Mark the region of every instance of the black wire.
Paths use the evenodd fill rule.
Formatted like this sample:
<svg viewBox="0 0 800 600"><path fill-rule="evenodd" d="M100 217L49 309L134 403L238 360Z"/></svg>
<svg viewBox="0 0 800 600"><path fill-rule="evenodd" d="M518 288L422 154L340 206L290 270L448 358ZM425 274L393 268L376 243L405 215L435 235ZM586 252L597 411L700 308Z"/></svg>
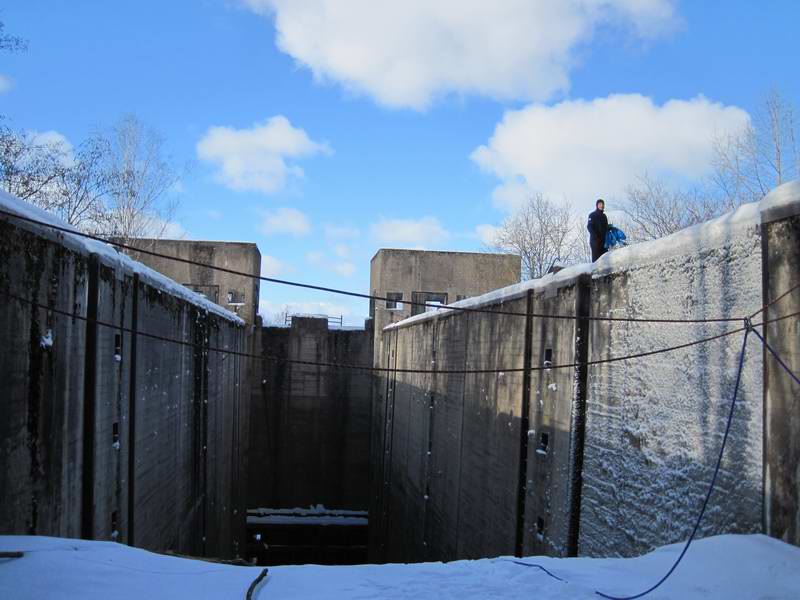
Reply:
<svg viewBox="0 0 800 600"><path fill-rule="evenodd" d="M129 245L90 234L78 231L72 228L45 222L2 209L0 213L27 222L104 243L133 252L137 252L165 259L219 271L247 278L279 284L371 300L382 301L396 301L396 299L305 283L268 277L208 264ZM578 317L574 315L533 313L497 310L488 308L468 307L459 307L448 305L446 309L455 311L541 318L575 320L582 318L593 321L658 323L686 324L693 323L718 323L742 321L741 317L698 319L643 318L625 317L602 317L594 316ZM404 304L429 308L442 308L441 304L402 300Z"/></svg>
<svg viewBox="0 0 800 600"><path fill-rule="evenodd" d="M770 346L762 335L758 331L754 330L753 333L760 339L762 343L773 356L781 367L783 368L798 385L800 385L800 377L794 374L790 368L785 363L775 350Z"/></svg>
<svg viewBox="0 0 800 600"><path fill-rule="evenodd" d="M752 320L756 316L778 302L799 288L800 288L800 283L798 283L768 303L764 305L758 310L747 317Z"/></svg>
<svg viewBox="0 0 800 600"><path fill-rule="evenodd" d="M204 345L132 329L44 305L1 289L1 294L44 310L72 318L148 338L203 350L279 363L298 364L309 366L339 368L377 372L428 374L480 374L525 372L526 368L494 369L418 369L379 367L332 362L307 361L265 354L256 354ZM573 368L611 363L645 357L686 348L720 339L744 331L746 327L742 327L709 337L678 345L640 353L591 361L568 363L548 366L532 367L528 371L547 371L552 369ZM800 315L799 311L794 315L788 315L784 318Z"/></svg>

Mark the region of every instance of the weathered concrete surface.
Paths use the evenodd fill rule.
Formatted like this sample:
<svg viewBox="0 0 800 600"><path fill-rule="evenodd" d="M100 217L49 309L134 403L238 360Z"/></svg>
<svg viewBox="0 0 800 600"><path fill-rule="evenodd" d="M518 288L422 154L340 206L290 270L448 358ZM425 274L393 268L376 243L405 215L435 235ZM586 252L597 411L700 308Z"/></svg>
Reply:
<svg viewBox="0 0 800 600"><path fill-rule="evenodd" d="M321 504L332 509L366 509L370 435L370 410L372 375L368 371L288 363L283 360L353 364L368 367L371 363L371 332L364 330L328 330L328 319L293 317L291 328L265 327L260 331L262 359L257 367L257 376L261 383L260 392L254 388L252 405L249 503L251 507L290 508Z"/></svg>
<svg viewBox="0 0 800 600"><path fill-rule="evenodd" d="M518 553L573 554L577 530L577 504L580 458L573 450L573 437L582 429L573 425L582 416L583 392L576 369L534 370L549 362L573 363L580 322L498 314L452 313L383 332L385 353L376 357L376 363L389 369L373 407L373 426L381 434L373 435L370 520L370 560L379 561L449 560ZM561 285L526 292L484 306L510 312L548 314L580 314L588 308L582 290L587 284L580 278ZM403 373L394 369L418 369L440 371L494 369L519 369L500 373Z"/></svg>
<svg viewBox="0 0 800 600"><path fill-rule="evenodd" d="M379 332L388 324L398 321L418 312L425 312L423 307L413 308L408 302L413 300L413 294L420 292L442 293L446 295L446 303L452 303L464 297L471 297L519 282L521 269L521 260L519 256L506 254L430 251L391 249L380 249L370 261L370 288L373 295L384 297L390 292L402 293L405 302L400 309L388 309L385 301L371 301L370 316L374 321L374 332ZM381 338L379 334L374 341L380 345Z"/></svg>
<svg viewBox="0 0 800 600"><path fill-rule="evenodd" d="M210 300L237 314L249 324L255 324L259 301L259 282L261 255L255 243L183 240L134 239L124 241L127 245L166 255L249 274L250 278L193 264L163 258L142 252L128 251L132 258L178 282L204 295Z"/></svg>
<svg viewBox="0 0 800 600"><path fill-rule="evenodd" d="M766 533L790 543L800 546L800 385L793 382L771 354L765 352L764 375L765 454L764 459L764 522ZM764 215L762 230L765 253L764 304L771 303L800 282L800 197L798 202L788 211ZM764 337L793 373L800 374L800 320L793 318L770 323L764 329ZM774 319L800 312L800 288L768 307L764 314L766 319Z"/></svg>
<svg viewBox="0 0 800 600"><path fill-rule="evenodd" d="M60 237L28 224L15 224L0 218L0 289L50 308L35 308L28 302L4 297L0 305L0 377L4 382L0 428L0 532L111 539L151 549L227 557L235 555L244 537L244 498L237 456L248 439L241 419L239 385L243 370L239 358L133 335L130 330L242 351L245 334L241 321L207 312L186 299L173 296L170 290L145 282L107 255L94 255L64 245ZM86 317L113 324L112 328L85 321Z"/></svg>
<svg viewBox="0 0 800 600"><path fill-rule="evenodd" d="M741 327L745 317L798 282L798 210L787 214L786 190L770 202L782 208L780 216L765 210L770 204L744 206L737 212L668 239L610 254L593 266L589 287L577 285L581 270L563 271L551 314L688 319L731 317L732 323L654 323L534 319L530 329L530 402L528 447L519 438L526 386L506 372L507 384L499 374L426 375L389 371L379 386L373 413L370 555L372 560L431 560L507 554L515 549L511 532L514 514L512 473L526 455L523 552L599 556L630 556L688 537L713 474L729 410L744 332L667 353L575 368L569 378L559 370L532 371L550 349L553 363L600 361L690 342ZM768 533L792 541L798 534L798 393L771 358L765 361L758 339L751 335L728 443L716 485L699 535L762 530L762 506ZM377 334L384 340L375 362L385 368L513 368L525 361L524 326L508 317L444 312L398 324ZM799 368L796 319L772 323L765 332L796 372ZM521 310L516 295L525 285L487 295L481 306ZM771 318L800 311L798 290L767 312ZM538 297L537 283L531 283L533 311L546 316L551 308ZM549 454L537 452L546 433ZM567 280L572 276L577 287L571 293Z"/></svg>
<svg viewBox="0 0 800 600"><path fill-rule="evenodd" d="M661 545L686 539L691 531L712 477L730 405L743 333L681 350L589 367L584 473L579 552L591 556L634 556ZM682 319L743 316L761 306L761 247L757 224L721 237L718 244L682 248L679 254L592 276L591 316L660 317ZM715 492L698 535L704 536L729 532L755 532L761 529L762 423L762 358L756 340L751 338L731 431ZM675 324L593 321L590 328L589 359L596 360L635 354L700 339L741 326L741 322L716 324Z"/></svg>

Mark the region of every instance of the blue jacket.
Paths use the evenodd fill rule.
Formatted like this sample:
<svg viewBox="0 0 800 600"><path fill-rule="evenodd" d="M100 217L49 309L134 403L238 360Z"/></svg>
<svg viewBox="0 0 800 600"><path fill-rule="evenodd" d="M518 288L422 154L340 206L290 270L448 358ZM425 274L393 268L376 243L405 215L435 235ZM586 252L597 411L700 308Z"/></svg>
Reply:
<svg viewBox="0 0 800 600"><path fill-rule="evenodd" d="M605 248L610 249L618 245L625 245L626 237L623 231L613 226L609 226L605 239Z"/></svg>

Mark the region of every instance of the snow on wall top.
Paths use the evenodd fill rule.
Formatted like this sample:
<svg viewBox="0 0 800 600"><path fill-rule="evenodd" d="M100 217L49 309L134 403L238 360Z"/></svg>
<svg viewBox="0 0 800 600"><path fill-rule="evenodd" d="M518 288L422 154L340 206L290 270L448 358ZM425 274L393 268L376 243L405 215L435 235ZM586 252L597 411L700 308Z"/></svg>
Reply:
<svg viewBox="0 0 800 600"><path fill-rule="evenodd" d="M139 275L141 280L152 286L189 302L213 314L241 325L246 324L240 317L160 273L120 252L110 244L80 236L75 228L62 221L50 213L5 192L0 189L0 208L11 213L64 228L74 230L77 234L72 234L37 225L23 220L17 224L48 238L57 240L69 248L84 254L98 254L105 264L120 269L127 270ZM0 217L6 218L5 214Z"/></svg>
<svg viewBox="0 0 800 600"><path fill-rule="evenodd" d="M662 238L621 248L605 254L595 262L575 265L541 278L519 283L447 305L454 308L474 308L498 304L520 297L530 290L539 291L551 286L560 287L570 283L579 275L588 274L597 277L657 262L676 255L691 254L725 245L733 237L745 233L747 229L759 225L764 214L800 214L800 181L793 181L775 188L760 201L743 205L737 209L710 221L693 226ZM448 308L441 308L416 315L386 326L384 332L457 312Z"/></svg>

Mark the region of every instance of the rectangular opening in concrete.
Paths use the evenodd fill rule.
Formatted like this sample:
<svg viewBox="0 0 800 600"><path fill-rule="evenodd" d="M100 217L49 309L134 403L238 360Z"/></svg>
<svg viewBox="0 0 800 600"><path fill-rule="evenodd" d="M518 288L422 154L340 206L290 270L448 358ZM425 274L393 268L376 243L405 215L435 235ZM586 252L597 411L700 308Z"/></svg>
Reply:
<svg viewBox="0 0 800 600"><path fill-rule="evenodd" d="M543 366L547 368L551 367L552 365L552 360L553 352L552 348L546 348L544 354Z"/></svg>
<svg viewBox="0 0 800 600"><path fill-rule="evenodd" d="M537 448L537 454L546 455L549 451L549 434L546 432L540 432L539 442Z"/></svg>
<svg viewBox="0 0 800 600"><path fill-rule="evenodd" d="M540 540L544 538L545 532L545 521L543 517L537 515L536 526L536 535Z"/></svg>
<svg viewBox="0 0 800 600"><path fill-rule="evenodd" d="M386 295L387 300L385 305L387 310L403 310L403 292L387 292Z"/></svg>

